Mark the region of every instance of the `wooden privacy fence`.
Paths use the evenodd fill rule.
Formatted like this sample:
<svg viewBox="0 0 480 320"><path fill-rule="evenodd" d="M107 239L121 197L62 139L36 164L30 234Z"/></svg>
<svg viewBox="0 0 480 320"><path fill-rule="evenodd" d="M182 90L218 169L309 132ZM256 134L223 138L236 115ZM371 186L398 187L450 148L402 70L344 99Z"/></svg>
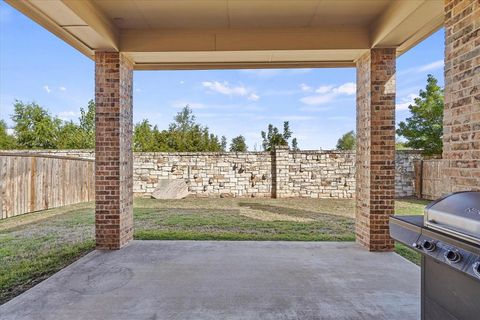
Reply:
<svg viewBox="0 0 480 320"><path fill-rule="evenodd" d="M0 219L11 217L31 212L72 204L94 200L95 195L94 176L94 160L56 156L13 153L0 153Z"/></svg>
<svg viewBox="0 0 480 320"><path fill-rule="evenodd" d="M447 162L441 159L430 159L428 160L419 160L414 163L415 177L415 192L417 197L420 198L432 200L436 199L448 192L448 186L444 176L444 172Z"/></svg>

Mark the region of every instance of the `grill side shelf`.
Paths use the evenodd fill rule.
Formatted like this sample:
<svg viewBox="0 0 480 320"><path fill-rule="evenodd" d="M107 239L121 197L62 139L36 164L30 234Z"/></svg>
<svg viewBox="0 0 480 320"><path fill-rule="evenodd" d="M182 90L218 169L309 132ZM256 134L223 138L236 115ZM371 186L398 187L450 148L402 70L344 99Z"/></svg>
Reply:
<svg viewBox="0 0 480 320"><path fill-rule="evenodd" d="M390 236L397 241L419 252L423 252L417 247L418 240L421 234L423 224L423 220L421 216L391 216L389 220Z"/></svg>

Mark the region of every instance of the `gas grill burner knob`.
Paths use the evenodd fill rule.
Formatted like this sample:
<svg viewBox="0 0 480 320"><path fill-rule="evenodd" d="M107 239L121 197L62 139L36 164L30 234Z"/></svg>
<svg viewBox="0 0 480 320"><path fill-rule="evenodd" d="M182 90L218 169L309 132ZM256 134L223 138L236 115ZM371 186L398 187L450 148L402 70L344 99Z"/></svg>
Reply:
<svg viewBox="0 0 480 320"><path fill-rule="evenodd" d="M461 259L461 255L457 252L452 250L448 250L445 254L445 258L449 261L453 263L456 263L460 261Z"/></svg>
<svg viewBox="0 0 480 320"><path fill-rule="evenodd" d="M426 251L430 251L430 252L435 250L436 249L436 245L435 242L427 240L426 239L423 243L423 247L424 247Z"/></svg>

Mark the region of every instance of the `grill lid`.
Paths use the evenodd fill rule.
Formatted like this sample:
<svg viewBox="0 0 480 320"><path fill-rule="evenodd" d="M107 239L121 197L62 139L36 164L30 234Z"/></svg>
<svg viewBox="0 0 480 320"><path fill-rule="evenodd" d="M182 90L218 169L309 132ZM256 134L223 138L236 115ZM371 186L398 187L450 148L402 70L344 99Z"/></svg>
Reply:
<svg viewBox="0 0 480 320"><path fill-rule="evenodd" d="M480 192L471 191L460 192L452 193L436 200L431 203L425 208L424 217L424 222L425 226L457 237L462 239L480 244Z"/></svg>

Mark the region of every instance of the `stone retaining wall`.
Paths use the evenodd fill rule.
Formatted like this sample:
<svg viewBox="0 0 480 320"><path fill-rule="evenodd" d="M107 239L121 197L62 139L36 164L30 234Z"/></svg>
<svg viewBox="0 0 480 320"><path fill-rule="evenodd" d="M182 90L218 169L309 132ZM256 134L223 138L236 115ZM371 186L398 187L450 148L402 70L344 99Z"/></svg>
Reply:
<svg viewBox="0 0 480 320"><path fill-rule="evenodd" d="M355 153L336 151L291 151L284 149L279 149L274 152L257 152L235 153L231 152L177 153L134 153L134 192L136 196L150 196L160 179L183 179L187 182L191 195L199 197L296 197L319 198L355 198ZM414 170L413 161L422 158L417 151L397 151L396 158L395 192L397 197L414 196ZM61 155L75 157L94 159L94 151L88 150L29 150L20 152Z"/></svg>
<svg viewBox="0 0 480 320"><path fill-rule="evenodd" d="M270 197L272 193L271 154L260 152L251 152L247 153L136 153L134 164L134 193L138 195L150 195L156 187L158 180L163 179L185 179L191 193L199 197L210 197L214 196L231 197Z"/></svg>
<svg viewBox="0 0 480 320"><path fill-rule="evenodd" d="M420 153L416 151L402 150L404 151L397 151L395 159L395 197L409 197L415 195L415 178L414 161L423 159Z"/></svg>

